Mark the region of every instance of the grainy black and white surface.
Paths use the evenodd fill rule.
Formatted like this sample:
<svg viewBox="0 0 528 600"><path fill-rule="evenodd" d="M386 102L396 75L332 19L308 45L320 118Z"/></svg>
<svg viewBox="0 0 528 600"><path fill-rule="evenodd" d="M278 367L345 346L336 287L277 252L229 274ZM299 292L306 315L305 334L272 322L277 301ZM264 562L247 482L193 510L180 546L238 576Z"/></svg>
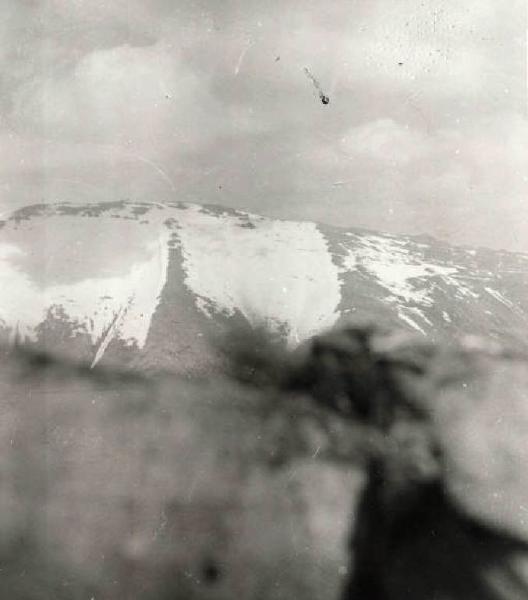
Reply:
<svg viewBox="0 0 528 600"><path fill-rule="evenodd" d="M67 599L148 600L411 599L526 599L526 376L528 308L528 133L526 83L526 8L524 0L402 0L272 1L105 0L0 0L0 596L16 600Z"/></svg>

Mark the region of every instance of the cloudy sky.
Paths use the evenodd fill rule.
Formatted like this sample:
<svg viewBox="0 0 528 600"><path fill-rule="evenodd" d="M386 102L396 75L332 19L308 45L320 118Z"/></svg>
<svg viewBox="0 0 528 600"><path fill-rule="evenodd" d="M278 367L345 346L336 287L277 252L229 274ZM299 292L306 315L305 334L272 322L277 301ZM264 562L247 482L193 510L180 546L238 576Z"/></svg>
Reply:
<svg viewBox="0 0 528 600"><path fill-rule="evenodd" d="M0 214L22 205L46 201L91 202L124 199L155 201L181 200L226 205L280 218L311 219L333 224L416 234L425 233L453 242L528 251L528 129L526 95L526 17L524 0L332 0L37 0L0 0ZM331 101L324 106L304 69L308 69Z"/></svg>

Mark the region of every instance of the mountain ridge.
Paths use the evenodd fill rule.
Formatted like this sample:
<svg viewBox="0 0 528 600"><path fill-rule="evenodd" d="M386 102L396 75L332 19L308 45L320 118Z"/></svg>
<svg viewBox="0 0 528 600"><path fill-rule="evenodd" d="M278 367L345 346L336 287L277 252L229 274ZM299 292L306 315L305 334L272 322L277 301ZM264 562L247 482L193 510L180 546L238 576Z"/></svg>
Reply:
<svg viewBox="0 0 528 600"><path fill-rule="evenodd" d="M87 215L97 216L97 210L109 210L113 208L122 208L128 205L137 207L138 215L143 214L147 207L174 208L189 206L199 206L212 212L226 213L234 216L258 218L265 220L281 222L316 223L319 227L337 232L350 231L367 234L371 233L394 238L405 238L419 242L425 242L429 244L470 251L487 252L528 258L528 252L521 252L500 248L492 248L485 246L455 243L455 244L426 233L396 233L380 229L380 230L359 226L340 226L318 221L312 221L308 219L291 219L283 217L272 217L239 208L227 207L217 203L204 203L180 201L158 203L123 199L123 200L82 204L67 202L48 203L44 202L32 204L13 210L8 217L0 220L0 230L11 220L22 220L38 215L38 211L46 210L52 207L61 207L73 209L72 215L76 213L75 209L79 208ZM94 207L94 211L90 211L90 207Z"/></svg>
<svg viewBox="0 0 528 600"><path fill-rule="evenodd" d="M66 203L33 205L18 210L0 225L0 255L2 295L0 302L0 337L73 353L93 365L101 361L174 368L186 374L214 363L207 339L226 327L237 325L265 326L282 334L292 347L310 336L350 320L372 321L391 328L402 328L433 339L468 333L487 336L502 342L523 344L528 322L528 255L503 251L455 246L418 236L401 236L356 228L340 228L311 222L272 219L232 208L177 202L171 204L120 202L80 205Z"/></svg>

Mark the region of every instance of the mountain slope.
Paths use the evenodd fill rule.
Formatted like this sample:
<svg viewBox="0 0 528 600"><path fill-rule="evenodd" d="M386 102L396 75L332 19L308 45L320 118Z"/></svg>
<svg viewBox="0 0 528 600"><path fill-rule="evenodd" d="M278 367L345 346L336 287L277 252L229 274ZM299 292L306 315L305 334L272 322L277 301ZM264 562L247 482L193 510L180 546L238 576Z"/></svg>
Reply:
<svg viewBox="0 0 528 600"><path fill-rule="evenodd" d="M170 368L185 372L199 370L214 363L207 338L229 322L265 325L281 333L292 346L318 332L353 318L411 330L433 339L466 333L490 336L501 341L523 340L528 324L528 256L482 249L456 248L430 239L333 228L308 222L279 221L228 209L179 203L167 205L119 202L93 205L56 204L27 207L13 214L0 229L0 331L2 338L39 344L77 356L92 363L115 362Z"/></svg>

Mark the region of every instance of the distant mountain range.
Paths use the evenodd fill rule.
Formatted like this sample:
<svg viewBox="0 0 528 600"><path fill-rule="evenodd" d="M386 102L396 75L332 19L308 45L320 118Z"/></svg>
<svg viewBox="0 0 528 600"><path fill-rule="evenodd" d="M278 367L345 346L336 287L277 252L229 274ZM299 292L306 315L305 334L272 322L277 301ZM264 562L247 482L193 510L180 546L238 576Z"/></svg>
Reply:
<svg viewBox="0 0 528 600"><path fill-rule="evenodd" d="M528 327L528 255L484 249L454 247L427 237L398 236L355 229L341 229L310 222L282 221L215 206L118 202L86 205L67 204L35 205L17 211L0 225L0 339L31 343L86 360L91 364L106 363L170 369L187 373L208 369L216 363L207 338L230 324L264 325L280 333L292 346L320 331L353 319L407 329L432 339L446 338L464 333L488 336L499 341L524 345Z"/></svg>

